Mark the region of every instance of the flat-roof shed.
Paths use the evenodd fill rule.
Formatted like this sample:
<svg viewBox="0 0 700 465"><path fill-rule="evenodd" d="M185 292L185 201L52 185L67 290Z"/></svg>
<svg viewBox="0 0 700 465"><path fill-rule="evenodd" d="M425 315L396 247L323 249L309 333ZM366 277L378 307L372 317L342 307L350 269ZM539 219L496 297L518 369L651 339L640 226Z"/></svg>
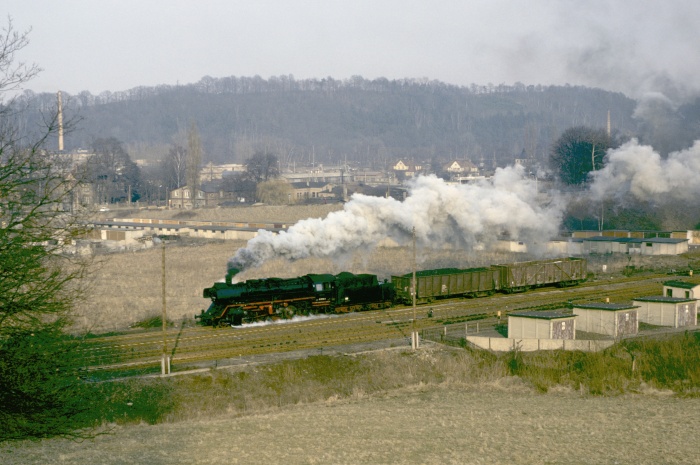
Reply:
<svg viewBox="0 0 700 465"><path fill-rule="evenodd" d="M573 310L576 315L576 328L580 331L584 331L599 334L609 335L615 337L638 333L638 307L631 304L599 303L588 303L590 304L574 305Z"/></svg>
<svg viewBox="0 0 700 465"><path fill-rule="evenodd" d="M663 282L663 295L668 297L691 298L700 298L700 283L677 280Z"/></svg>
<svg viewBox="0 0 700 465"><path fill-rule="evenodd" d="M575 330L576 332L575 319L576 315L568 312L556 311L530 311L526 312L517 312L508 314L508 338L519 339L575 339Z"/></svg>
<svg viewBox="0 0 700 465"><path fill-rule="evenodd" d="M633 305L639 306L638 313L639 321L651 324L663 326L679 327L697 325L697 320L696 299L661 296L649 296L638 298L633 300Z"/></svg>

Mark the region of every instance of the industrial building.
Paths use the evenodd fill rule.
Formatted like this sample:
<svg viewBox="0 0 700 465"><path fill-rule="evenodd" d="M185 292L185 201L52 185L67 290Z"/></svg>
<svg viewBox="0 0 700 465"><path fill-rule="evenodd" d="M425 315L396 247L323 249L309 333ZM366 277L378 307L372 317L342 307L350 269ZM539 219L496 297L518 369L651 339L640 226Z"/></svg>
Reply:
<svg viewBox="0 0 700 465"><path fill-rule="evenodd" d="M700 298L700 282L692 282L676 280L663 282L663 295L669 297L674 297L690 299L696 298Z"/></svg>
<svg viewBox="0 0 700 465"><path fill-rule="evenodd" d="M576 315L576 330L618 337L626 335L638 334L638 307L630 304L598 303L588 303L590 304L576 305L573 307L573 311Z"/></svg>
<svg viewBox="0 0 700 465"><path fill-rule="evenodd" d="M686 326L692 326L697 324L697 316L696 299L661 296L651 296L634 299L632 304L639 307L638 312L639 321L653 325L668 326L675 328Z"/></svg>
<svg viewBox="0 0 700 465"><path fill-rule="evenodd" d="M577 315L569 312L557 311L529 311L525 312L516 312L508 314L508 339L575 339L576 331L576 323L575 319Z"/></svg>

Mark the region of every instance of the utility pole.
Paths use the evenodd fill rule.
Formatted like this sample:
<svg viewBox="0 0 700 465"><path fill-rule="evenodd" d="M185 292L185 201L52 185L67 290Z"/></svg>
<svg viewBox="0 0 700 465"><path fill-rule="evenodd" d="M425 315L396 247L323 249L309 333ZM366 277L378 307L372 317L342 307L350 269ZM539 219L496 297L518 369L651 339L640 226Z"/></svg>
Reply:
<svg viewBox="0 0 700 465"><path fill-rule="evenodd" d="M162 369L161 375L165 375L170 374L170 358L167 354L167 337L166 328L167 324L166 311L166 273L165 250L165 242L163 239L161 243L162 245L162 328L163 340L162 363L161 365Z"/></svg>
<svg viewBox="0 0 700 465"><path fill-rule="evenodd" d="M413 261L412 288L412 302L413 308L412 331L412 335L411 339L412 343L412 349L415 350L419 348L419 341L418 334L416 328L416 303L417 291L416 268L416 238L415 227L412 227Z"/></svg>

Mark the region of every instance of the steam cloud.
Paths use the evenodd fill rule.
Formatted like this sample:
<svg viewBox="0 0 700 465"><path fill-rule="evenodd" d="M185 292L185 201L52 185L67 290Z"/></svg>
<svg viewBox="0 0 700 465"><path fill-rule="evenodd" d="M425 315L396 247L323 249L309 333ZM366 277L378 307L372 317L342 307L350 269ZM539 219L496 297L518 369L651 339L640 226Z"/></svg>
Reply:
<svg viewBox="0 0 700 465"><path fill-rule="evenodd" d="M700 141L696 141L690 148L672 153L665 159L649 145L640 145L636 138L614 150L609 151L606 157L606 166L593 174L594 180L590 188L591 199L599 201L611 199L619 203L625 203L626 198L630 196L643 201L653 200L659 203L677 201L689 201L697 199L700 192L700 184L697 179L697 175L700 171Z"/></svg>
<svg viewBox="0 0 700 465"><path fill-rule="evenodd" d="M549 204L541 205L537 200L536 181L525 177L523 167L509 167L497 170L492 180L470 185L451 185L434 176L419 177L410 183L408 195L404 201L355 194L341 211L333 212L322 219L308 219L300 221L285 231L275 234L262 230L229 260L229 267L243 270L258 266L270 258L284 258L294 260L310 257L339 257L359 249L369 249L388 237L401 245L410 243L414 226L419 245L443 246L447 245L471 248L480 243L486 244L504 232L521 240L544 241L557 235L565 206L560 196L553 196Z"/></svg>

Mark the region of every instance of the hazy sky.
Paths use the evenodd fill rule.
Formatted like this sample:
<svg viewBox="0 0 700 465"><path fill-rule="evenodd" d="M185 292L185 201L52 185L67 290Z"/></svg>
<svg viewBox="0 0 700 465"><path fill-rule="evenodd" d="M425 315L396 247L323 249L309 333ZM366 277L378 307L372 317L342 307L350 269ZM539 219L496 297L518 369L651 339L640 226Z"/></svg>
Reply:
<svg viewBox="0 0 700 465"><path fill-rule="evenodd" d="M197 82L201 77L294 75L295 79L332 77L340 80L357 74L367 78L428 78L459 85L494 83L565 84L594 86L638 96L645 92L660 91L677 100L700 91L700 0L421 0L249 0L0 0L0 9L12 18L16 30L30 30L30 44L20 55L21 60L38 64L44 71L24 88L40 92L120 91L135 87Z"/></svg>

